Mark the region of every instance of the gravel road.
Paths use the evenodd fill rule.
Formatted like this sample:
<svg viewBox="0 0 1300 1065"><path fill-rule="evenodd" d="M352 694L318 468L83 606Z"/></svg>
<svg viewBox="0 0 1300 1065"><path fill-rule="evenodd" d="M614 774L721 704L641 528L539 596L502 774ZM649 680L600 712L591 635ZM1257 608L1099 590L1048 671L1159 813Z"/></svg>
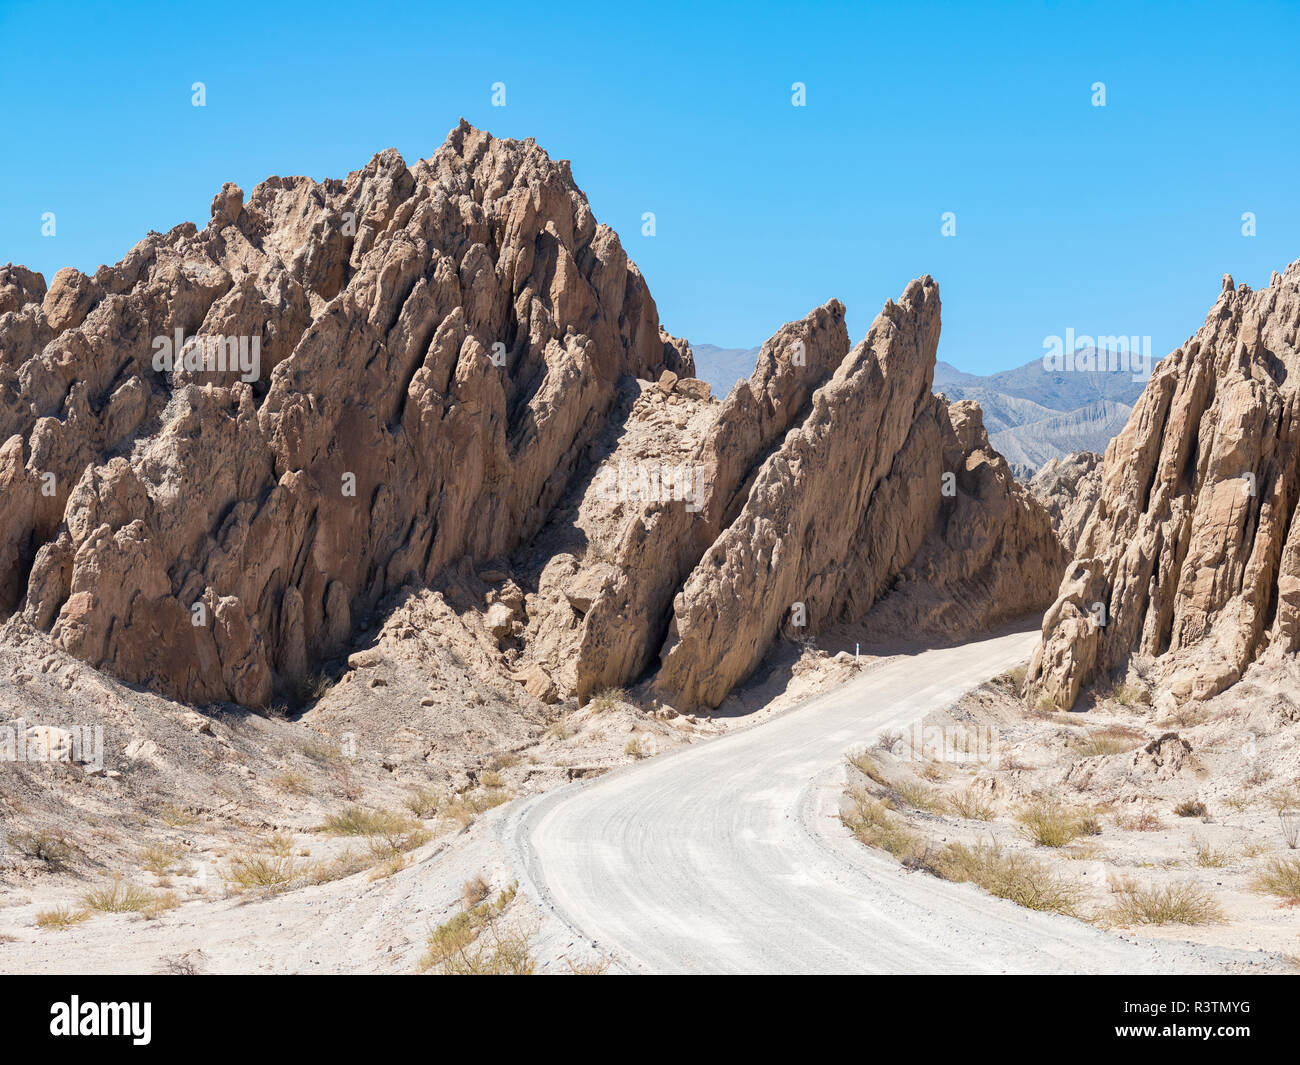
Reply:
<svg viewBox="0 0 1300 1065"><path fill-rule="evenodd" d="M519 804L504 824L508 852L532 896L572 931L612 957L623 971L661 973L1181 972L1225 970L1249 965L1250 955L1175 942L1145 942L1108 934L1077 920L1029 911L974 888L904 871L894 862L861 846L837 820L847 751L874 742L883 731L906 726L985 680L1026 659L1038 634L1019 632L895 660L764 724L662 756L579 787L568 787Z"/></svg>

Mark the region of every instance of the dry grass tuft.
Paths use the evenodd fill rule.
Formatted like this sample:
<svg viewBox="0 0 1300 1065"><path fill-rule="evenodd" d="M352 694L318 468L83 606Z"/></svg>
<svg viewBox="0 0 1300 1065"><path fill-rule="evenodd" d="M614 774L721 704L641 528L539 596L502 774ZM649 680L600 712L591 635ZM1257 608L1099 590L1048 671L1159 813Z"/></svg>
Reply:
<svg viewBox="0 0 1300 1065"><path fill-rule="evenodd" d="M851 807L848 812L841 815L841 819L860 842L869 847L884 850L900 860L914 857L922 852L921 839L904 825L900 819L892 815L886 804L872 797L862 789L856 789L848 793Z"/></svg>
<svg viewBox="0 0 1300 1065"><path fill-rule="evenodd" d="M63 906L52 910L37 912L35 920L37 927L54 930L64 930L87 920L91 915L87 909L75 910L67 906Z"/></svg>
<svg viewBox="0 0 1300 1065"><path fill-rule="evenodd" d="M1214 848L1202 840L1194 839L1193 844L1195 852L1197 865L1206 868L1219 868L1231 865L1232 857L1227 851Z"/></svg>
<svg viewBox="0 0 1300 1065"><path fill-rule="evenodd" d="M614 709L624 699L626 694L624 690L619 688L606 688L593 696L588 703L595 714L602 714Z"/></svg>
<svg viewBox="0 0 1300 1065"><path fill-rule="evenodd" d="M304 872L291 856L271 854L266 855L247 853L232 857L225 878L228 887L236 891L255 889L268 890L273 893L287 889Z"/></svg>
<svg viewBox="0 0 1300 1065"><path fill-rule="evenodd" d="M432 819L437 816L439 809L444 797L439 791L430 787L417 787L410 792L404 804L409 812L415 817L424 820Z"/></svg>
<svg viewBox="0 0 1300 1065"><path fill-rule="evenodd" d="M1019 852L1003 850L992 842L971 846L955 843L948 845L941 853L935 863L938 875L947 880L973 883L997 897L1004 898L1026 908L1077 916L1083 895L1082 889L1057 875L1046 863Z"/></svg>
<svg viewBox="0 0 1300 1065"><path fill-rule="evenodd" d="M1190 881L1162 886L1144 887L1130 878L1118 882L1113 888L1118 900L1108 915L1119 926L1176 924L1201 925L1221 922L1224 918L1220 906L1205 889Z"/></svg>
<svg viewBox="0 0 1300 1065"><path fill-rule="evenodd" d="M923 784L905 781L896 785L892 790L892 794L902 804L917 810L934 813L942 813L946 807L945 801L938 791Z"/></svg>
<svg viewBox="0 0 1300 1065"><path fill-rule="evenodd" d="M503 790L490 790L479 794L464 794L458 795L446 803L440 811L442 816L457 822L463 826L468 826L476 816L506 802L510 801L511 797L509 793Z"/></svg>
<svg viewBox="0 0 1300 1065"><path fill-rule="evenodd" d="M158 816L163 823L169 827L174 828L188 827L196 823L199 819L198 814L187 808L172 804L166 804L160 808Z"/></svg>
<svg viewBox="0 0 1300 1065"><path fill-rule="evenodd" d="M1300 859L1273 858L1268 860L1255 876L1252 885L1255 891L1275 895L1287 899L1300 899Z"/></svg>
<svg viewBox="0 0 1300 1065"><path fill-rule="evenodd" d="M1079 758L1106 757L1128 752L1141 745L1143 741L1141 734L1134 735L1133 730L1121 727L1111 727L1094 731L1072 742L1071 748Z"/></svg>
<svg viewBox="0 0 1300 1065"><path fill-rule="evenodd" d="M947 801L949 809L954 815L968 820L989 821L993 820L997 814L997 808L995 804L981 795L974 786L970 786L959 796L949 797Z"/></svg>
<svg viewBox="0 0 1300 1065"><path fill-rule="evenodd" d="M64 836L50 831L29 832L23 831L9 834L7 838L10 845L25 857L42 862L51 871L61 871L74 861L75 849Z"/></svg>
<svg viewBox="0 0 1300 1065"><path fill-rule="evenodd" d="M873 782L882 787L889 787L889 781L884 775L876 758L867 749L847 756L848 763Z"/></svg>
<svg viewBox="0 0 1300 1065"><path fill-rule="evenodd" d="M304 794L310 791L310 782L308 777L300 771L292 770L286 770L272 779L273 785L285 792L296 794Z"/></svg>
<svg viewBox="0 0 1300 1065"><path fill-rule="evenodd" d="M1018 816L1023 835L1038 845L1055 848L1062 847L1081 835L1097 833L1087 831L1092 827L1083 823L1079 815L1057 799L1049 797L1034 800L1023 806Z"/></svg>
<svg viewBox="0 0 1300 1065"><path fill-rule="evenodd" d="M512 884L491 901L483 901L467 907L430 933L426 953L420 963L421 972L437 967L446 975L532 975L536 964L528 937L521 933L506 931L501 927L500 918L515 897L517 886Z"/></svg>
<svg viewBox="0 0 1300 1065"><path fill-rule="evenodd" d="M124 880L121 874L115 874L109 885L89 891L82 898L82 904L87 910L116 913L138 912L147 914L155 912L160 908L170 908L167 904L175 897L168 893L158 894Z"/></svg>
<svg viewBox="0 0 1300 1065"><path fill-rule="evenodd" d="M409 817L389 810L377 810L350 804L342 812L329 816L318 830L331 835L344 836L361 836L386 835L411 831L418 827Z"/></svg>
<svg viewBox="0 0 1300 1065"><path fill-rule="evenodd" d="M172 871L179 861L181 855L179 849L163 844L154 844L143 849L140 854L140 861L143 869L162 877Z"/></svg>

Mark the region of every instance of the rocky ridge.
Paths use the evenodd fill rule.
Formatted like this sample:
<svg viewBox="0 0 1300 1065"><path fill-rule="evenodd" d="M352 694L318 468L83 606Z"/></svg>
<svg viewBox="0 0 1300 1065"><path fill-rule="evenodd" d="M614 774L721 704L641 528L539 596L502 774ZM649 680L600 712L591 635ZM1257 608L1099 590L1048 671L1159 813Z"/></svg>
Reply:
<svg viewBox="0 0 1300 1065"><path fill-rule="evenodd" d="M754 374L717 402L694 376L690 347L662 330L653 298L611 229L596 222L568 167L530 142L499 140L462 122L432 157L409 166L390 149L341 182L271 177L248 196L229 184L214 198L210 223L148 236L120 263L89 276L63 269L50 282L18 266L0 268L0 615L16 613L80 660L189 703L220 701L263 707L348 658L356 622L404 589L436 587L528 696L547 702L652 678L656 694L674 706L715 705L751 672L775 640L866 617L951 635L1044 606L1064 557L1045 514L990 447L976 406L931 395L940 316L937 285L914 280L851 350L839 302L830 301L763 344ZM174 363L158 362L174 336Z"/></svg>
<svg viewBox="0 0 1300 1065"><path fill-rule="evenodd" d="M1106 448L1098 499L1043 623L1043 640L1030 665L1026 690L1041 701L1070 708L1088 682L1123 669L1133 655L1151 659L1167 698L1176 704L1206 699L1232 685L1251 664L1294 655L1300 643L1300 446L1300 264L1296 261L1259 292L1226 278L1201 330L1159 364L1123 432Z"/></svg>

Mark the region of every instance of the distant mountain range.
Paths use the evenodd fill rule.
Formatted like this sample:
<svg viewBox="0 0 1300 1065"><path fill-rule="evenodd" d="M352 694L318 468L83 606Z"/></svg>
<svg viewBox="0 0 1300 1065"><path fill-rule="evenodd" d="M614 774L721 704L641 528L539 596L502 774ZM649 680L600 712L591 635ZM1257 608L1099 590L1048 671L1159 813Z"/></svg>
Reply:
<svg viewBox="0 0 1300 1065"><path fill-rule="evenodd" d="M936 364L933 388L953 401L969 399L980 403L991 443L1003 454L1018 476L1025 480L1050 460L1079 451L1104 452L1107 444L1123 427L1146 382L1126 370L1082 372L1049 371L1039 358L1017 368L988 375L968 374L941 360ZM697 375L711 385L715 395L721 397L753 371L759 348L722 348L708 343L693 346ZM1098 353L1098 362L1105 364L1105 353Z"/></svg>
<svg viewBox="0 0 1300 1065"><path fill-rule="evenodd" d="M972 399L980 404L991 442L1023 479L1049 461L1081 450L1103 453L1110 440L1123 428L1147 381L1126 370L1050 371L1039 358L1020 367L986 376L966 373L941 360L936 366L933 390L944 393L950 400ZM1106 364L1105 353L1096 353L1098 364Z"/></svg>
<svg viewBox="0 0 1300 1065"><path fill-rule="evenodd" d="M692 344L697 376L711 386L713 395L720 398L728 394L736 382L748 378L754 370L760 348L723 348L710 344Z"/></svg>

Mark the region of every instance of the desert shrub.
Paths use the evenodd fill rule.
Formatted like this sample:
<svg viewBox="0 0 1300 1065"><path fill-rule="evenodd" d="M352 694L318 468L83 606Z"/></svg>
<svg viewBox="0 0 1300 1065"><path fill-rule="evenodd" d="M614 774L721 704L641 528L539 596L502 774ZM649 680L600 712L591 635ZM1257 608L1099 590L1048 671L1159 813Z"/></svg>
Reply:
<svg viewBox="0 0 1300 1065"><path fill-rule="evenodd" d="M997 897L1004 898L1026 908L1077 916L1083 895L1082 889L1056 874L1046 863L1019 852L1003 850L993 842L968 845L957 843L949 844L941 853L936 863L938 875L947 880L973 883Z"/></svg>
<svg viewBox="0 0 1300 1065"><path fill-rule="evenodd" d="M893 795L902 804L917 810L929 812L941 812L945 806L944 800L936 790L920 783L904 781L895 786L892 790Z"/></svg>
<svg viewBox="0 0 1300 1065"><path fill-rule="evenodd" d="M1296 849L1300 841L1300 808L1287 806L1278 810L1279 821L1283 839L1289 849Z"/></svg>
<svg viewBox="0 0 1300 1065"><path fill-rule="evenodd" d="M8 835L8 842L21 854L31 859L40 861L53 871L60 871L73 862L75 855L75 848L61 835L45 830L37 832L16 832Z"/></svg>
<svg viewBox="0 0 1300 1065"><path fill-rule="evenodd" d="M1073 751L1080 758L1117 755L1134 749L1142 743L1141 736L1135 736L1128 730L1111 728L1098 730L1074 741L1071 745Z"/></svg>
<svg viewBox="0 0 1300 1065"><path fill-rule="evenodd" d="M1272 790L1265 798L1266 803L1279 814L1288 809L1300 807L1300 799L1292 789L1285 787Z"/></svg>
<svg viewBox="0 0 1300 1065"><path fill-rule="evenodd" d="M1197 925L1221 922L1224 914L1218 904L1206 890L1191 882L1185 882L1153 887L1144 887L1130 879L1120 882L1114 889L1117 899L1110 913L1111 920L1122 926L1178 924Z"/></svg>
<svg viewBox="0 0 1300 1065"><path fill-rule="evenodd" d="M422 820L427 820L435 817L443 800L442 794L434 788L428 787L416 787L410 792L404 804L412 815Z"/></svg>
<svg viewBox="0 0 1300 1065"><path fill-rule="evenodd" d="M342 751L338 744L334 741L313 736L304 741L301 746L301 750L304 756L310 760L319 764L329 764L342 759Z"/></svg>
<svg viewBox="0 0 1300 1065"><path fill-rule="evenodd" d="M888 786L888 780L883 774L875 757L868 751L864 750L847 756L848 763L875 783L882 786Z"/></svg>
<svg viewBox="0 0 1300 1065"><path fill-rule="evenodd" d="M390 861L422 846L432 838L432 833L421 827L413 825L405 829L370 836L367 847L372 858L377 861Z"/></svg>
<svg viewBox="0 0 1300 1065"><path fill-rule="evenodd" d="M1177 816L1182 817L1205 817L1208 812L1205 804L1197 800L1189 800L1183 802L1176 806L1174 811Z"/></svg>
<svg viewBox="0 0 1300 1065"><path fill-rule="evenodd" d="M196 823L199 819L198 814L187 808L172 804L165 804L160 808L158 816L161 821L169 827L174 828L188 827Z"/></svg>
<svg viewBox="0 0 1300 1065"><path fill-rule="evenodd" d="M1214 848L1204 841L1194 839L1193 846L1195 852L1197 865L1206 868L1219 868L1231 864L1231 857L1227 851Z"/></svg>
<svg viewBox="0 0 1300 1065"><path fill-rule="evenodd" d="M171 871L179 861L180 853L176 848L162 844L155 844L142 849L140 856L141 865L144 869L157 875L162 876Z"/></svg>
<svg viewBox="0 0 1300 1065"><path fill-rule="evenodd" d="M305 873L307 882L318 885L335 881L361 872L371 867L372 861L368 855L349 849L329 862L318 862Z"/></svg>
<svg viewBox="0 0 1300 1065"><path fill-rule="evenodd" d="M905 738L902 732L895 730L889 730L880 734L876 742L876 747L882 751L891 752L895 746Z"/></svg>
<svg viewBox="0 0 1300 1065"><path fill-rule="evenodd" d="M1252 885L1256 891L1291 899L1300 898L1300 859L1271 858L1267 861L1254 877Z"/></svg>
<svg viewBox="0 0 1300 1065"><path fill-rule="evenodd" d="M317 672L306 675L299 680L295 693L299 704L304 706L316 702L327 694L332 686L332 679L324 673Z"/></svg>
<svg viewBox="0 0 1300 1065"><path fill-rule="evenodd" d="M849 811L841 815L841 819L859 841L869 847L884 850L900 860L921 852L921 840L897 818L892 816L887 806L860 789L849 792L851 807Z"/></svg>
<svg viewBox="0 0 1300 1065"><path fill-rule="evenodd" d="M37 927L55 930L63 930L85 921L91 916L90 912L84 909L76 910L66 905L52 910L37 912L35 919Z"/></svg>
<svg viewBox="0 0 1300 1065"><path fill-rule="evenodd" d="M951 812L957 816L970 820L988 821L993 820L996 815L996 807L993 803L986 799L973 786L968 788L959 796L948 797L948 806Z"/></svg>
<svg viewBox="0 0 1300 1065"><path fill-rule="evenodd" d="M498 921L515 897L517 888L513 884L501 892L495 900L486 900L470 905L430 932L426 952L419 965L422 971L437 967L446 975L524 975L533 973L535 966L528 937L521 933L504 931Z"/></svg>
<svg viewBox="0 0 1300 1065"><path fill-rule="evenodd" d="M490 893L490 884L482 875L478 875L468 880L463 884L462 897L465 907L469 909L477 905L487 898Z"/></svg>
<svg viewBox="0 0 1300 1065"><path fill-rule="evenodd" d="M471 944L464 947L444 964L443 970L446 975L533 975L536 964L529 938L521 932L504 931L496 922L488 924L485 931Z"/></svg>
<svg viewBox="0 0 1300 1065"><path fill-rule="evenodd" d="M1040 798L1026 804L1018 814L1022 834L1038 845L1055 848L1063 846L1084 833L1078 815L1055 798Z"/></svg>
<svg viewBox="0 0 1300 1065"><path fill-rule="evenodd" d="M1163 824L1155 813L1148 810L1136 815L1120 815L1115 818L1116 826L1125 831L1157 831L1163 828Z"/></svg>
<svg viewBox="0 0 1300 1065"><path fill-rule="evenodd" d="M302 871L293 858L285 855L245 853L232 857L225 878L227 885L236 890L261 889L285 889L299 877Z"/></svg>
<svg viewBox="0 0 1300 1065"><path fill-rule="evenodd" d="M159 902L159 897L149 890L124 880L120 874L115 874L109 884L92 890L83 895L82 904L88 910L114 913L135 912L143 912L151 909Z"/></svg>
<svg viewBox="0 0 1300 1065"><path fill-rule="evenodd" d="M1077 836L1096 836L1102 834L1102 825L1098 817L1092 814L1081 814L1076 822L1077 832Z"/></svg>
<svg viewBox="0 0 1300 1065"><path fill-rule="evenodd" d="M641 737L633 737L628 743L624 749L624 753L637 760L643 759L649 756L651 752L649 748L643 741Z"/></svg>
<svg viewBox="0 0 1300 1065"><path fill-rule="evenodd" d="M344 836L368 836L410 831L417 827L410 818L392 811L372 809L350 804L340 812L329 816L319 830L331 835Z"/></svg>
<svg viewBox="0 0 1300 1065"><path fill-rule="evenodd" d="M600 714L607 712L615 708L625 698L625 693L622 689L610 687L604 689L593 696L590 701L590 705L595 713Z"/></svg>
<svg viewBox="0 0 1300 1065"><path fill-rule="evenodd" d="M1110 691L1109 696L1124 706L1131 706L1144 701L1149 701L1149 697L1144 699L1147 694L1145 689L1139 685L1134 685L1126 683L1117 683Z"/></svg>
<svg viewBox="0 0 1300 1065"><path fill-rule="evenodd" d="M509 801L511 797L508 792L500 790L491 790L477 794L459 794L445 804L440 812L445 817L466 826L472 822L475 816L504 803Z"/></svg>
<svg viewBox="0 0 1300 1065"><path fill-rule="evenodd" d="M310 789L310 782L308 777L300 771L292 770L286 770L273 778L272 783L281 790L291 793L300 794L307 793Z"/></svg>

